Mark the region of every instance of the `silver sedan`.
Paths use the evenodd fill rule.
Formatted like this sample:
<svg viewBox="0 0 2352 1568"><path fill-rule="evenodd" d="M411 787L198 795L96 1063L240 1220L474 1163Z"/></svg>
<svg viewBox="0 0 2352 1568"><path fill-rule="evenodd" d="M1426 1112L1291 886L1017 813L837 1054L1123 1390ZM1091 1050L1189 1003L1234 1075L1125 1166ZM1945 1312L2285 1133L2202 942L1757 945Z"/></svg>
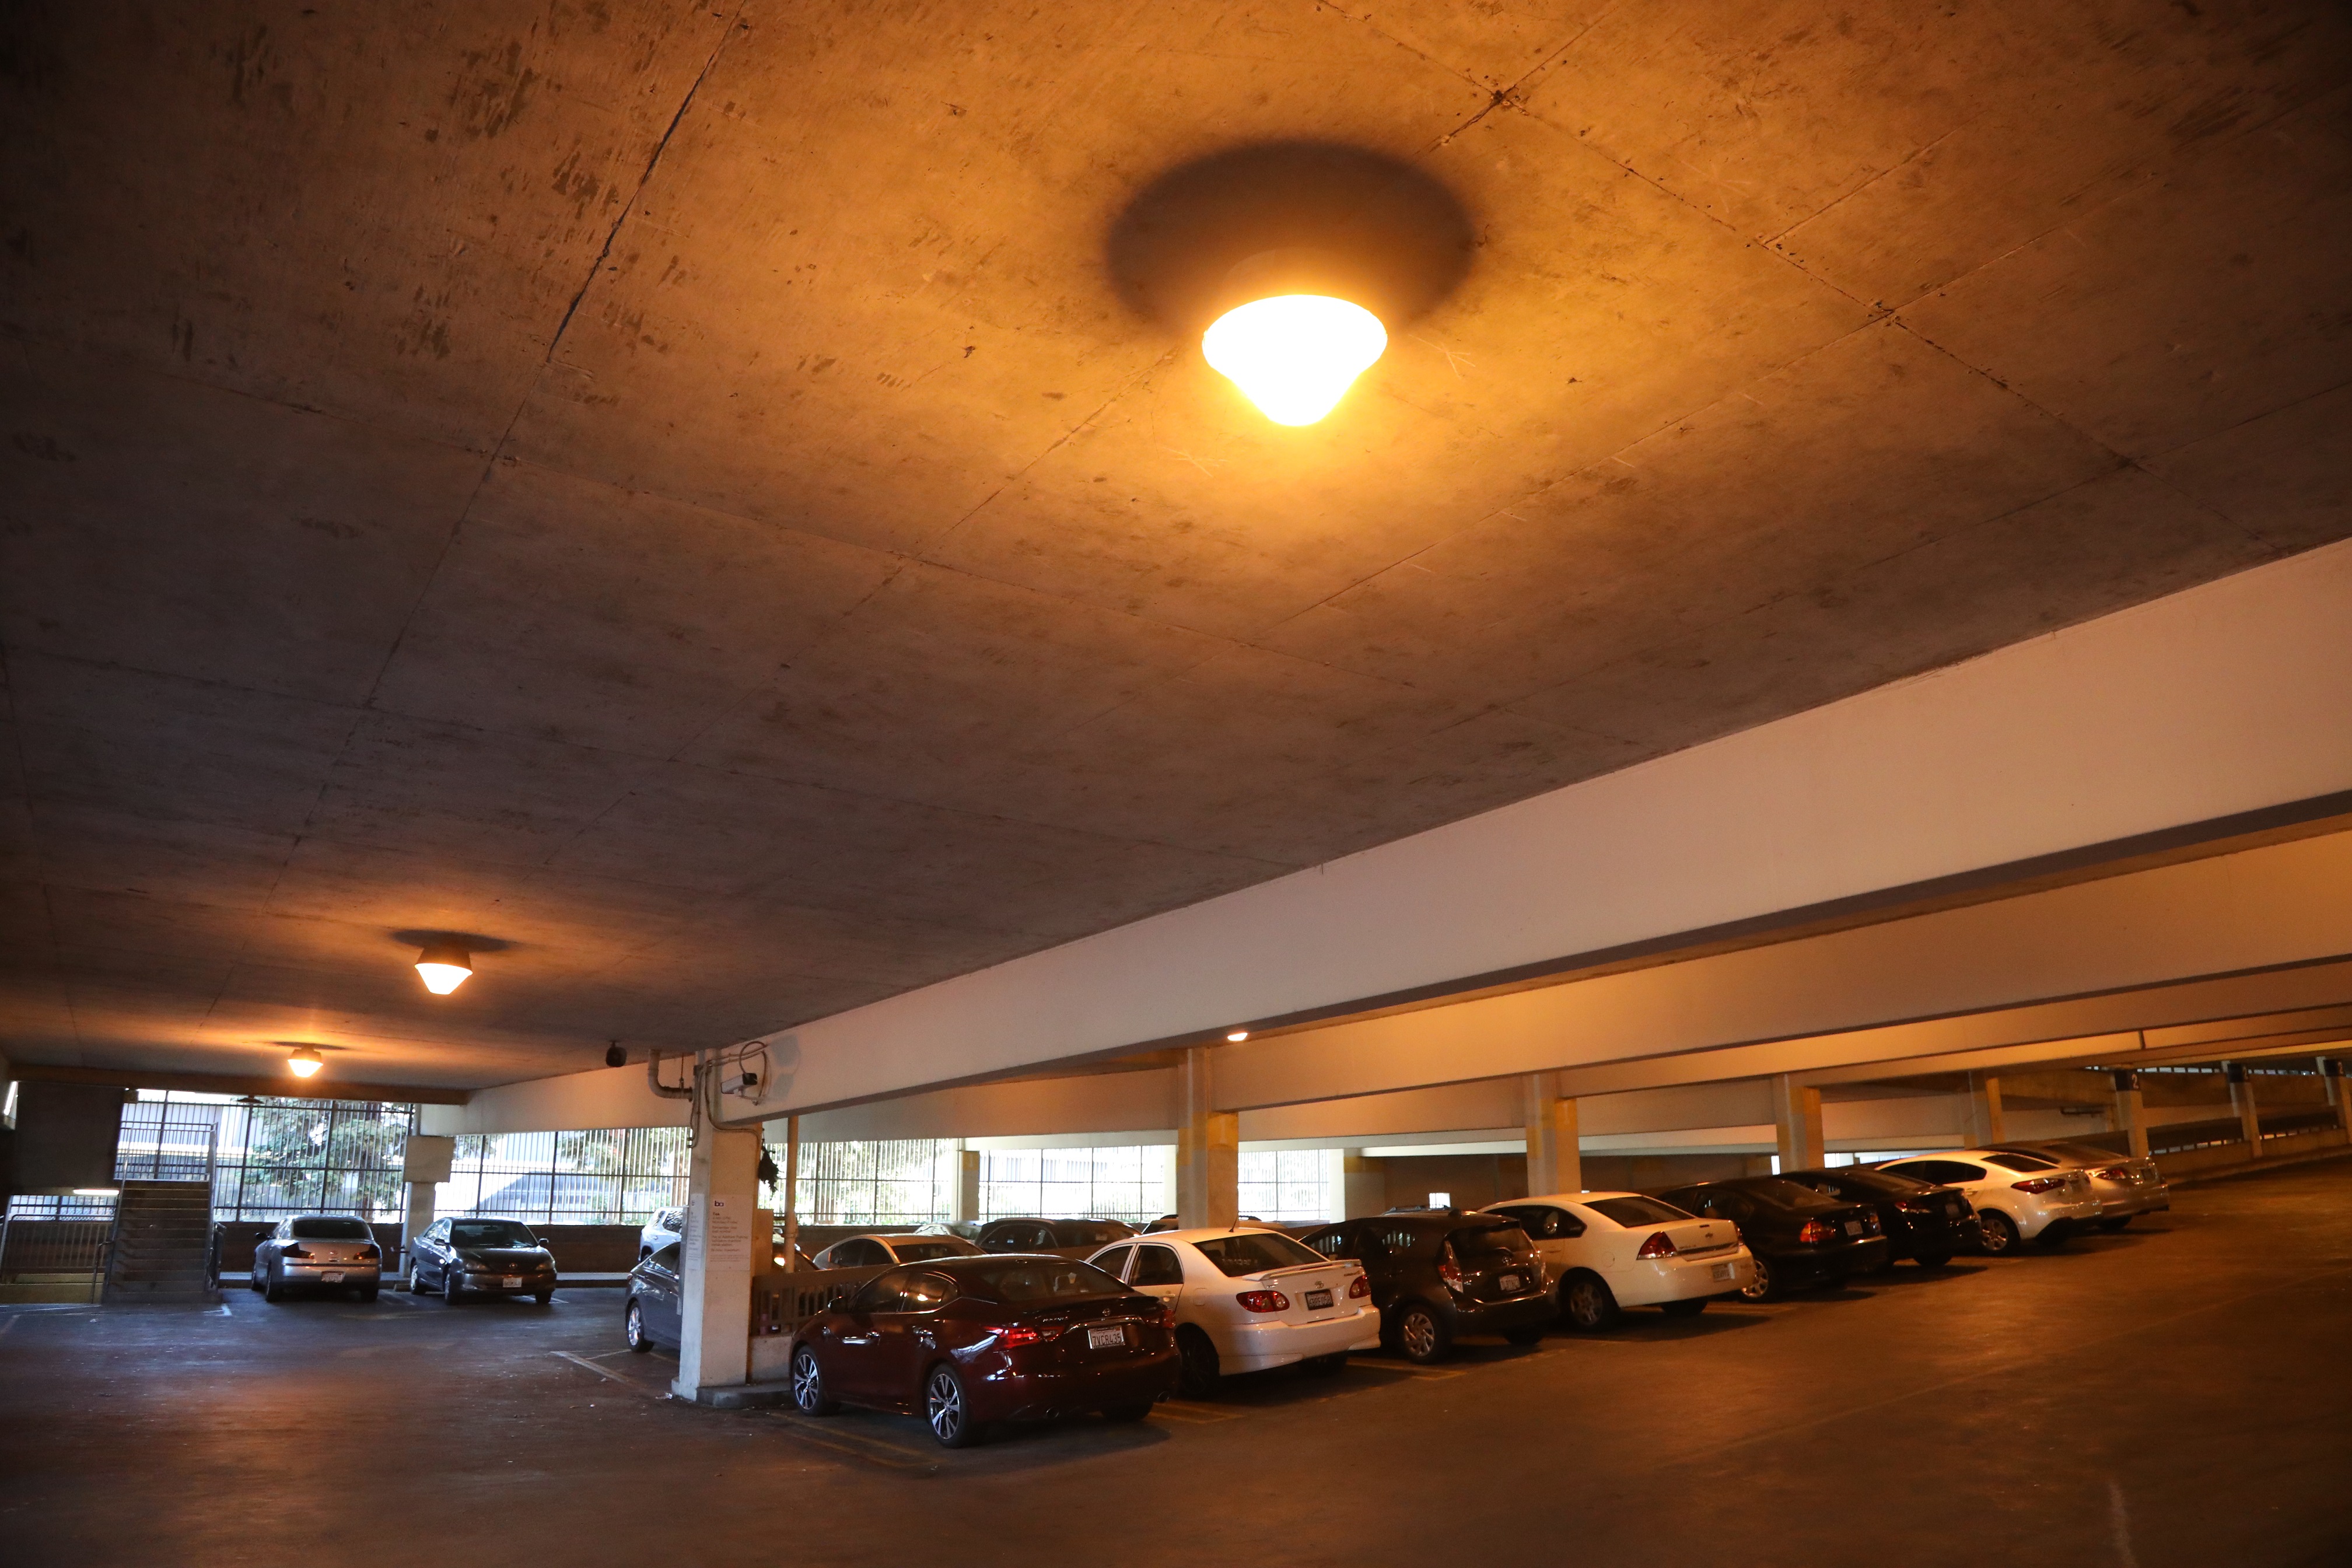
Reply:
<svg viewBox="0 0 2352 1568"><path fill-rule="evenodd" d="M2169 1210L2168 1187L2153 1160L2134 1158L2092 1144L2058 1140L1998 1145L1994 1147L2053 1162L2061 1168L2084 1170L2091 1181L2092 1194L2100 1203L2099 1216L2092 1223L2103 1231L2120 1231L2140 1214Z"/></svg>
<svg viewBox="0 0 2352 1568"><path fill-rule="evenodd" d="M356 1292L363 1300L374 1300L380 1289L383 1254L367 1222L347 1215L309 1215L288 1217L257 1242L248 1281L251 1288L274 1303L292 1289L326 1289Z"/></svg>

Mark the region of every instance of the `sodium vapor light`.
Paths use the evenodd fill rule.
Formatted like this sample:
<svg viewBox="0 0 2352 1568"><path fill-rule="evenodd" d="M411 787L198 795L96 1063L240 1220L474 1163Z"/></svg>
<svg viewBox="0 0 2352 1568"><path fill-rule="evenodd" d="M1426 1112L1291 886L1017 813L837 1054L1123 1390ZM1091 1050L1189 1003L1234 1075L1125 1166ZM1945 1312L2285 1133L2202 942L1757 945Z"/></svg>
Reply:
<svg viewBox="0 0 2352 1568"><path fill-rule="evenodd" d="M288 1066L290 1072L298 1078L307 1079L320 1071L324 1061L318 1052L307 1047L289 1052Z"/></svg>
<svg viewBox="0 0 2352 1568"><path fill-rule="evenodd" d="M1271 421L1292 427L1314 424L1328 415L1358 377L1381 357L1388 341L1384 325L1370 310L1346 300L1316 293L1282 293L1255 300L1223 313L1203 333L1202 351L1210 365L1232 380Z"/></svg>
<svg viewBox="0 0 2352 1568"><path fill-rule="evenodd" d="M468 949L457 942L444 941L429 944L421 951L415 968L427 990L437 995L446 995L456 991L473 973Z"/></svg>

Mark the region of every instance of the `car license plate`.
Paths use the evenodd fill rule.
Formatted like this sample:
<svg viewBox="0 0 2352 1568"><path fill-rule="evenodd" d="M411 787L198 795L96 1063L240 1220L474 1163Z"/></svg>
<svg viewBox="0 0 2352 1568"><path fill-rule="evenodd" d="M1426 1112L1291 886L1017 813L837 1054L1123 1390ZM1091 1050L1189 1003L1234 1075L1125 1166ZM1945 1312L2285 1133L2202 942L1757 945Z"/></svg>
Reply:
<svg viewBox="0 0 2352 1568"><path fill-rule="evenodd" d="M517 1276L507 1276L499 1278L499 1286L504 1289L519 1289L522 1283L521 1278Z"/></svg>
<svg viewBox="0 0 2352 1568"><path fill-rule="evenodd" d="M322 1271L320 1277L322 1282L331 1283L341 1282L345 1277L343 1270Z"/></svg>
<svg viewBox="0 0 2352 1568"><path fill-rule="evenodd" d="M1733 1278L1734 1267L1730 1261L1717 1262L1712 1266L1711 1276L1715 1280L1728 1280Z"/></svg>
<svg viewBox="0 0 2352 1568"><path fill-rule="evenodd" d="M1846 1234L1851 1237L1858 1237L1862 1235L1864 1228L1860 1221L1854 1220L1844 1222L1843 1228Z"/></svg>
<svg viewBox="0 0 2352 1568"><path fill-rule="evenodd" d="M1516 1274L1507 1274L1500 1277L1498 1280L1499 1288L1506 1292L1517 1292L1521 1287L1521 1277Z"/></svg>
<svg viewBox="0 0 2352 1568"><path fill-rule="evenodd" d="M1096 1328L1087 1330L1088 1345L1090 1349L1101 1349L1122 1348L1126 1343L1126 1332L1124 1327Z"/></svg>

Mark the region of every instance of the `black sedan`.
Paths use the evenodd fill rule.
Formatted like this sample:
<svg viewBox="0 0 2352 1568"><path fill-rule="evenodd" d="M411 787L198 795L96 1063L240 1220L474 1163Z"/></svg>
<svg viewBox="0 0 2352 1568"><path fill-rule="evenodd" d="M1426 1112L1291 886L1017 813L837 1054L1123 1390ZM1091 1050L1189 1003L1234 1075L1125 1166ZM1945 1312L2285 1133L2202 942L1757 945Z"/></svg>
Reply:
<svg viewBox="0 0 2352 1568"><path fill-rule="evenodd" d="M1871 1205L1875 1210L1891 1247L1886 1264L1909 1257L1924 1268L1938 1268L1948 1262L1955 1252L1975 1245L1980 1233L1972 1205L1963 1193L1881 1170L1848 1167L1836 1169L1786 1172L1783 1177L1837 1201Z"/></svg>
<svg viewBox="0 0 2352 1568"><path fill-rule="evenodd" d="M530 1295L542 1306L550 1303L559 1281L552 1254L520 1222L507 1219L446 1218L437 1220L409 1245L406 1285L411 1292L438 1291L451 1307L468 1295Z"/></svg>
<svg viewBox="0 0 2352 1568"><path fill-rule="evenodd" d="M1885 1268L1890 1248L1875 1209L1865 1205L1842 1203L1783 1177L1744 1177L1670 1189L1654 1194L1696 1215L1733 1221L1755 1260L1756 1277L1739 1294L1751 1300L1771 1300L1793 1289L1829 1284Z"/></svg>

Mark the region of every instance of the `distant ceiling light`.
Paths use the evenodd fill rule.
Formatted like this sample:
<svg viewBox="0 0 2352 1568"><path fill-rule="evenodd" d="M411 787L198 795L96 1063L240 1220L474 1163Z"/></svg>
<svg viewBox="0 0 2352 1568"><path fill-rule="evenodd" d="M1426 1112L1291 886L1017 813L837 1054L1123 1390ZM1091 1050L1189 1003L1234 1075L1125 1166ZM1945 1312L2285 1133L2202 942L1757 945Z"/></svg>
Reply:
<svg viewBox="0 0 2352 1568"><path fill-rule="evenodd" d="M604 1058L607 1068L624 1068L627 1061L627 1052L616 1040L609 1044Z"/></svg>
<svg viewBox="0 0 2352 1568"><path fill-rule="evenodd" d="M120 1194L118 1188L72 1188L72 1195L90 1197L118 1197Z"/></svg>
<svg viewBox="0 0 2352 1568"><path fill-rule="evenodd" d="M1249 1031L1245 1029L1235 1029L1228 1032L1225 1036L1226 1041L1237 1043L1246 1040L1249 1037Z"/></svg>
<svg viewBox="0 0 2352 1568"><path fill-rule="evenodd" d="M415 966L426 988L435 994L446 995L457 990L473 973L468 949L455 942L442 940L423 948Z"/></svg>
<svg viewBox="0 0 2352 1568"><path fill-rule="evenodd" d="M303 1047L289 1053L288 1063L289 1068L296 1077L307 1079L320 1071L324 1064L318 1051Z"/></svg>
<svg viewBox="0 0 2352 1568"><path fill-rule="evenodd" d="M1204 331L1202 349L1210 365L1233 381L1272 421L1293 427L1316 423L1329 414L1357 378L1382 356L1388 335L1380 317L1355 300L1380 292L1367 274L1340 256L1311 247L1288 247L1257 253L1232 268L1221 292L1228 306Z"/></svg>

